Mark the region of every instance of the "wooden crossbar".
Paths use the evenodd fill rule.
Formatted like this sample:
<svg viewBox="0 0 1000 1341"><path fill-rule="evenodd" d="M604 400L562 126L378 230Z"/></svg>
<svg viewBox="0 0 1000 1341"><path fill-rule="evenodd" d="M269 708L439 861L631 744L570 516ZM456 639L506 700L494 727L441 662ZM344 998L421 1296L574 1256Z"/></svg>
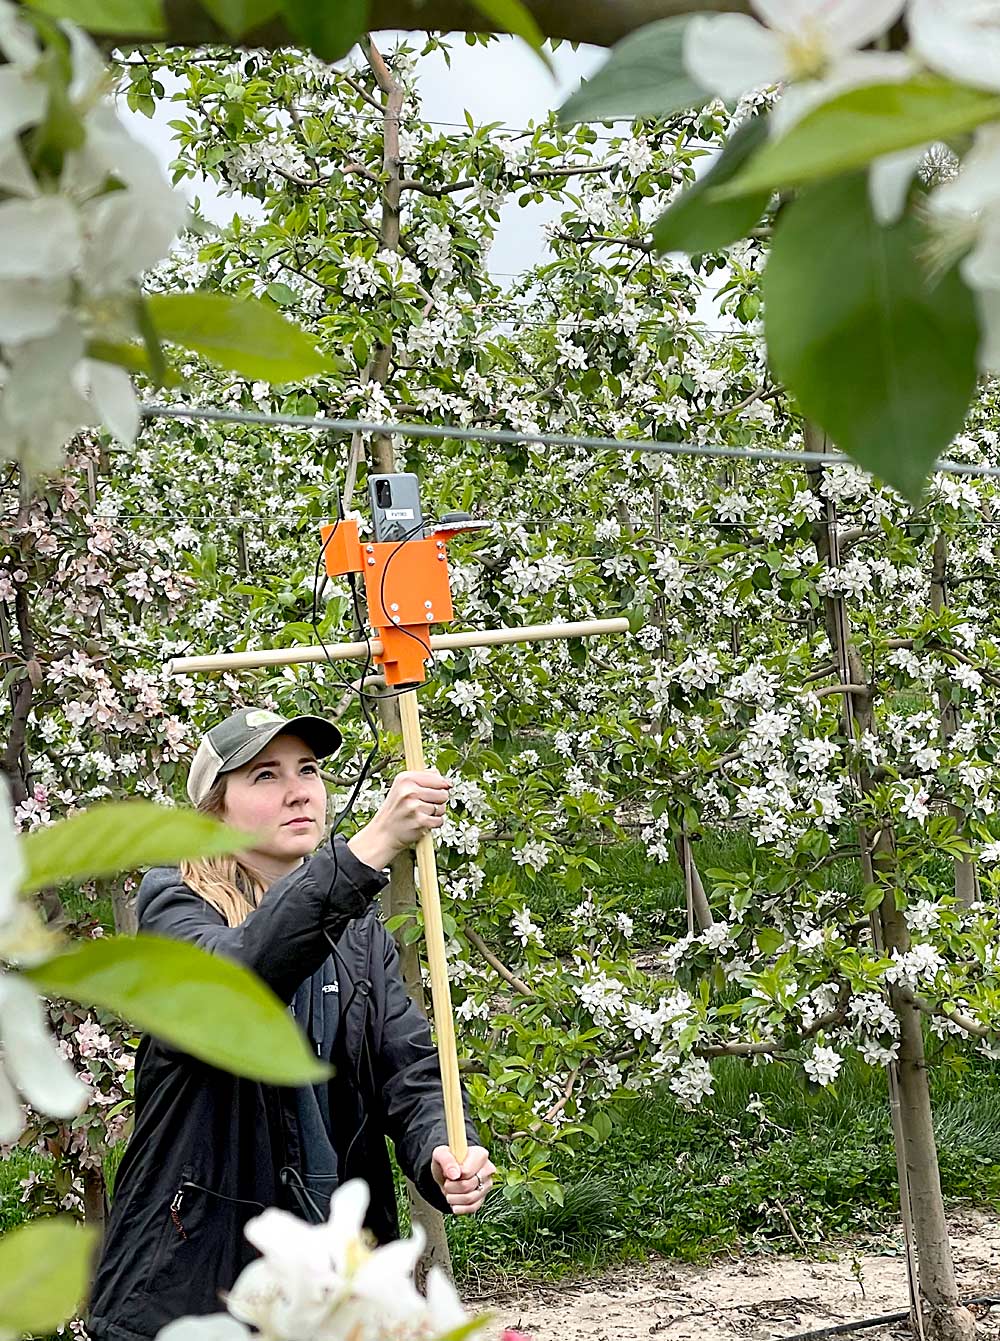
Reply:
<svg viewBox="0 0 1000 1341"><path fill-rule="evenodd" d="M173 676L323 662L329 660L360 659L381 653L382 645L379 638L347 643L332 643L326 648L319 646L302 646L174 658L166 663L166 672ZM564 623L554 623L432 635L429 643L433 651L625 633L630 630L630 621L625 616Z"/></svg>

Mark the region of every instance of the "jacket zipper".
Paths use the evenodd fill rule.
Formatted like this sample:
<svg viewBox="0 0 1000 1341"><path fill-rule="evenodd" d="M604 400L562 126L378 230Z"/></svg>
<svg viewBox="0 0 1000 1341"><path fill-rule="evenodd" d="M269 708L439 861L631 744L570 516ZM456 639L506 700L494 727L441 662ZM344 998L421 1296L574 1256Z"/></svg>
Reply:
<svg viewBox="0 0 1000 1341"><path fill-rule="evenodd" d="M178 1189L170 1205L170 1214L172 1222L183 1240L187 1242L187 1235L179 1214L183 1199L183 1189Z"/></svg>
<svg viewBox="0 0 1000 1341"><path fill-rule="evenodd" d="M257 1207L262 1213L265 1208L263 1204L254 1200L231 1197L185 1179L178 1189L170 1205L170 1214L172 1222L183 1240L188 1241L186 1230L180 1217L180 1213L186 1190L191 1189L202 1193L231 1203Z"/></svg>

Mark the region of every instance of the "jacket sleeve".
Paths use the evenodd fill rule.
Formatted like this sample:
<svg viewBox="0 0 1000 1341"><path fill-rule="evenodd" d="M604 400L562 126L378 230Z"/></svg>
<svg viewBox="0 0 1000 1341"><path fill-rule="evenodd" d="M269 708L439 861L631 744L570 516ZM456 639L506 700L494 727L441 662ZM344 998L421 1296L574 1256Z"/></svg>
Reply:
<svg viewBox="0 0 1000 1341"><path fill-rule="evenodd" d="M438 1146L448 1144L441 1078L437 1054L427 1019L409 997L402 978L396 945L379 921L373 935L373 947L382 946L385 992L384 1016L380 1045L374 1060L376 1080L381 1096L387 1133L393 1141L400 1166L427 1202L447 1214L450 1210L431 1172L431 1152ZM468 1114L468 1099L463 1090L468 1144L481 1145L479 1135Z"/></svg>
<svg viewBox="0 0 1000 1341"><path fill-rule="evenodd" d="M272 884L256 909L238 927L229 927L218 911L178 879L145 899L139 890L139 931L191 942L208 951L230 957L250 968L287 1004L301 983L320 967L330 953L329 937L336 942L350 919L362 915L387 878L360 861L341 838L334 847L327 843L297 870Z"/></svg>

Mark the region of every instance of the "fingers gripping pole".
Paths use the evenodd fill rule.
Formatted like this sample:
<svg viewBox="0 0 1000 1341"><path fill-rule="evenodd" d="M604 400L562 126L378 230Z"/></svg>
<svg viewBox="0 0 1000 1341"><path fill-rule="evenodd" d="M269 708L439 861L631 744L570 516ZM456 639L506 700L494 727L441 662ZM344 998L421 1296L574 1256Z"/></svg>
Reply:
<svg viewBox="0 0 1000 1341"><path fill-rule="evenodd" d="M435 852L431 832L425 831L416 844L416 856L435 1024L449 1147L461 1163L468 1153L465 1119L460 1083L454 1021L451 999ZM425 764L416 690L410 690L398 696L406 765L409 770L423 770Z"/></svg>

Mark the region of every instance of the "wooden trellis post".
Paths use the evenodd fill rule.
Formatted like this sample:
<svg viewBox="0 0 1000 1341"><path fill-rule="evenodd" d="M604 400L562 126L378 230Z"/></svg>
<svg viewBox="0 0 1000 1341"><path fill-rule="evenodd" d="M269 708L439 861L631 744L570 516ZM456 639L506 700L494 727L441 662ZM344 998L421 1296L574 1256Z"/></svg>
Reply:
<svg viewBox="0 0 1000 1341"><path fill-rule="evenodd" d="M439 528L424 538L401 542L361 543L355 520L343 520L323 529L323 548L328 576L360 573L364 577L370 623L374 638L324 647L301 647L176 658L166 664L170 675L197 674L370 657L383 668L387 685L415 686L426 679L425 661L437 650L628 633L630 620L622 617L436 635L430 635L430 626L453 618L445 542L459 529ZM417 867L449 1145L459 1162L468 1154L435 851L431 832L426 830L416 845ZM410 771L425 767L416 687L399 693L405 760Z"/></svg>

